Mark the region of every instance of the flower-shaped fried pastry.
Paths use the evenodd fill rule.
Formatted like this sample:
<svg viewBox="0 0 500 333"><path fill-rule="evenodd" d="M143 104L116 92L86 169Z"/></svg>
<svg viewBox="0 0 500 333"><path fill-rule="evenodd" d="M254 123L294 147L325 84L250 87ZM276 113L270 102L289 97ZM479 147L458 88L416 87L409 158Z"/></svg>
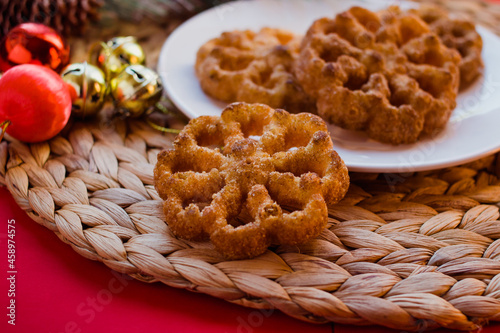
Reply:
<svg viewBox="0 0 500 333"><path fill-rule="evenodd" d="M233 103L222 112L221 117L204 116L191 120L175 140L173 148L160 152L155 170L155 186L160 196L165 200L164 210L168 226L178 237L197 240L209 237L217 249L228 258L234 259L254 257L262 253L272 244L299 244L317 236L327 223L327 205L335 204L345 195L349 184L347 168L334 150L324 122L317 116L308 113L292 114L280 109L275 110L265 105L259 104Z"/></svg>
<svg viewBox="0 0 500 333"><path fill-rule="evenodd" d="M258 32L248 31L236 31L226 32L204 44L198 51L195 66L195 70L201 86L205 93L216 99L227 102L263 103L274 108L282 108L292 112L314 111L315 106L314 102L305 92L292 74L293 64L299 53L300 38L290 32L281 29L263 28Z"/></svg>
<svg viewBox="0 0 500 333"><path fill-rule="evenodd" d="M364 131L373 139L392 144L413 143L423 135L436 133L445 126L455 106L459 82L458 64L461 58L458 52L445 46L436 34L431 32L427 24L415 15L401 12L396 6L379 14L360 7L353 7L347 11L339 14L334 19L322 18L312 24L302 42L301 51L295 70L296 76L306 92L316 98L318 113L322 118L336 125L347 129Z"/></svg>

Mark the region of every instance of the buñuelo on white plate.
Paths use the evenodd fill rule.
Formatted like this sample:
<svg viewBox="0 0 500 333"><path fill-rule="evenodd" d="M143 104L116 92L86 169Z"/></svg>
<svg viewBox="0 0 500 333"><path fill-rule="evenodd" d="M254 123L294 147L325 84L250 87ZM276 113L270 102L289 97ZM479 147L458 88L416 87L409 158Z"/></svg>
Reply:
<svg viewBox="0 0 500 333"><path fill-rule="evenodd" d="M380 143L370 139L363 133L348 131L332 125L329 128L336 150L342 158L350 171L367 172L403 172L420 171L447 167L469 162L496 152L500 149L500 63L497 58L500 47L500 37L479 25L477 29L483 40L484 73L470 87L459 93L456 106L446 128L437 136L421 140L413 144L396 146ZM415 3L379 0L375 1L346 1L318 0L298 1L276 0L251 0L230 2L201 13L182 24L172 33L163 46L158 63L158 69L170 98L181 111L191 118L203 115L219 115L226 104L211 98L202 91L194 70L196 54L201 45L225 31L250 29L257 31L264 26L286 29L298 34L304 34L314 20L327 16L331 17L353 6L362 6L371 10L379 10L395 4L403 8L416 7Z"/></svg>

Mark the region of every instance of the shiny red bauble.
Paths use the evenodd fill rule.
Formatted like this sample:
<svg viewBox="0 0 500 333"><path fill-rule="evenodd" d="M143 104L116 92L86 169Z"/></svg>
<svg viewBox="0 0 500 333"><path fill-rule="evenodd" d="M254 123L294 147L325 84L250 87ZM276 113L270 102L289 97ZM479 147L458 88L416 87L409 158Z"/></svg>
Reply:
<svg viewBox="0 0 500 333"><path fill-rule="evenodd" d="M58 134L67 123L71 113L72 101L66 84L55 71L42 66L26 64L10 68L0 79L0 123L9 120L10 124L5 132L16 139L26 142L39 142L48 140Z"/></svg>
<svg viewBox="0 0 500 333"><path fill-rule="evenodd" d="M53 29L45 25L37 23L23 23L10 30L0 43L0 70L5 71L14 66L21 64L33 64L42 65L59 72L70 62L69 47L65 40Z"/></svg>

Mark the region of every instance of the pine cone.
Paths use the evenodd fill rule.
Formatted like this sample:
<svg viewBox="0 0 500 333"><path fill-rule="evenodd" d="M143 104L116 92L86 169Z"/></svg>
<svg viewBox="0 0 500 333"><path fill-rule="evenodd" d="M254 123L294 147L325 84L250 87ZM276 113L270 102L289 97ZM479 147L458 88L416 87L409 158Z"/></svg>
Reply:
<svg viewBox="0 0 500 333"><path fill-rule="evenodd" d="M29 22L33 22L42 23L52 27L59 32L65 35L74 34L81 34L85 27L87 22L98 18L98 9L103 5L103 0L0 0L0 37L3 37L12 28L20 23Z"/></svg>

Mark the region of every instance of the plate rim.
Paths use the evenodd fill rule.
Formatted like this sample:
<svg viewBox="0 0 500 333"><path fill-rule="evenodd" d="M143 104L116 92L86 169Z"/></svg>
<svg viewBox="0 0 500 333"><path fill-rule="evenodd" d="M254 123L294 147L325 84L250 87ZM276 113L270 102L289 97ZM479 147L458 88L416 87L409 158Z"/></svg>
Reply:
<svg viewBox="0 0 500 333"><path fill-rule="evenodd" d="M500 151L500 138L498 143L482 145L476 153L452 159L435 159L430 162L422 162L411 164L401 164L387 163L380 159L366 163L355 161L348 162L343 158L350 171L359 172L371 172L398 173L424 171L433 170L455 166L468 163L485 157ZM239 0L219 5L197 14L179 25L168 37L162 46L158 59L157 68L164 84L165 90L169 98L178 109L190 119L196 118L201 115L192 112L191 108L185 104L185 101L176 94L171 87L172 81L164 79L167 65L165 60L172 44L176 39L178 35L183 33L183 29L206 16L213 15L214 11L220 10L221 6L242 6L254 3L274 2L279 3L290 3L285 0ZM500 42L500 38L494 33L483 26L476 24L476 28L482 36L486 34L498 39ZM406 4L410 6L415 4L405 0L398 0L397 5ZM394 1L382 0L375 0L380 3L394 3ZM348 2L368 2L365 0L348 0ZM331 0L314 0L310 2L328 2ZM334 144L334 148L338 151L338 145ZM214 103L218 102L207 96ZM432 138L429 142L435 142ZM223 107L219 109L223 111ZM498 108L500 111L500 104ZM345 148L345 150L352 150Z"/></svg>

